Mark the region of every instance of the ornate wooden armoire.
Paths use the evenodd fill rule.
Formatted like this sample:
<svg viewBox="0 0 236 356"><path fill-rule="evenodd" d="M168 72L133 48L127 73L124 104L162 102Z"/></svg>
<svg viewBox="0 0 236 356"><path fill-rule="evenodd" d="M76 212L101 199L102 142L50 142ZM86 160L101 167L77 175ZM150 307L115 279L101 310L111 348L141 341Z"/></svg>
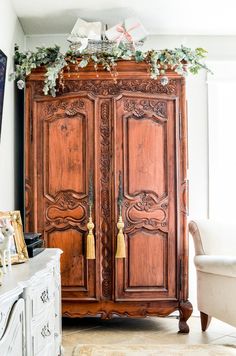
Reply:
<svg viewBox="0 0 236 356"><path fill-rule="evenodd" d="M188 246L186 221L188 194L187 165L187 128L184 78L172 71L167 72L169 83L163 86L159 80L150 79L147 64L130 61L120 61L117 67L118 75L115 81L108 72L101 70L95 72L92 66L84 69L64 71L64 85L55 98L43 95L44 68L36 70L27 79L25 107L25 230L43 232L46 246L63 249L61 272L62 280L62 314L69 317L100 316L108 319L114 315L136 317L153 315L165 316L176 310L180 312L179 330L185 333L189 331L186 321L191 315L192 307L188 299ZM93 187L93 205L91 210L94 228L96 259L86 259L87 226L89 215L89 192L90 182ZM118 213L123 217L126 258L116 258ZM122 204L119 210L118 201L122 191Z"/></svg>

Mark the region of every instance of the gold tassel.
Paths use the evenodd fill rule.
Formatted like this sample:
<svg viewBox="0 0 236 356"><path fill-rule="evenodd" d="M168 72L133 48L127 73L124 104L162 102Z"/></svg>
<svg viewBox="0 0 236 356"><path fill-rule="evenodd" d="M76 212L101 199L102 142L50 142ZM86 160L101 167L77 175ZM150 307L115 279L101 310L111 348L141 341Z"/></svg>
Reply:
<svg viewBox="0 0 236 356"><path fill-rule="evenodd" d="M95 240L93 232L94 226L91 215L89 218L89 223L88 221L87 227L89 231L87 237L87 248L86 259L95 259Z"/></svg>
<svg viewBox="0 0 236 356"><path fill-rule="evenodd" d="M126 257L125 244L125 240L123 232L124 227L124 223L122 219L122 215L119 215L119 217L117 225L118 230L119 230L117 238L117 245L116 258L124 258Z"/></svg>
<svg viewBox="0 0 236 356"><path fill-rule="evenodd" d="M89 220L87 225L88 231L87 240L86 259L95 259L95 240L93 232L94 226L95 226L92 220L92 216L93 196L93 177L91 172L89 180L89 192L88 196L89 200L88 202L89 208Z"/></svg>

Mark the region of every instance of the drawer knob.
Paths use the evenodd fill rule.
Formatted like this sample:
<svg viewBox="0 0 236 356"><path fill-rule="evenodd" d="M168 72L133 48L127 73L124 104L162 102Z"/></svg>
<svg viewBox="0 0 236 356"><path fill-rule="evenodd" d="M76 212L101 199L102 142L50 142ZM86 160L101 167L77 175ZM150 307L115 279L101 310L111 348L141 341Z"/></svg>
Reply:
<svg viewBox="0 0 236 356"><path fill-rule="evenodd" d="M49 296L48 289L47 289L43 291L40 298L41 298L41 299L43 303L47 303L49 300Z"/></svg>
<svg viewBox="0 0 236 356"><path fill-rule="evenodd" d="M50 336L51 334L51 332L49 328L49 323L48 323L42 328L41 333L41 334L44 338Z"/></svg>

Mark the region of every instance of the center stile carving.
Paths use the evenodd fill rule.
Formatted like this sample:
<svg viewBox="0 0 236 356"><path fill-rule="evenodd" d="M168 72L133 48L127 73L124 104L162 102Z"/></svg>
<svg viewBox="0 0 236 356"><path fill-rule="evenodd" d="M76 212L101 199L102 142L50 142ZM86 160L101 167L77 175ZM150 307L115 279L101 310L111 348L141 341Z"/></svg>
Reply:
<svg viewBox="0 0 236 356"><path fill-rule="evenodd" d="M111 255L111 215L110 192L110 183L111 149L111 145L110 138L111 134L110 111L109 102L101 102L101 121L100 126L101 148L100 168L101 174L101 233L102 255L102 293L104 298L108 300L111 296L112 290L112 278Z"/></svg>

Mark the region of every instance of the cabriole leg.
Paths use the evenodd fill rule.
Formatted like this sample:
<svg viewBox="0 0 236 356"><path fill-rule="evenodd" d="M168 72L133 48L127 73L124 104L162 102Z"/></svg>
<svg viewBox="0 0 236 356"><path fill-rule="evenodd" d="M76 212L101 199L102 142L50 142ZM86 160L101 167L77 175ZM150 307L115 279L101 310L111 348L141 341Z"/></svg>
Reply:
<svg viewBox="0 0 236 356"><path fill-rule="evenodd" d="M192 304L188 301L184 301L180 303L179 308L179 314L180 312L179 321L179 333L189 333L189 326L187 325L187 321L191 315L193 310Z"/></svg>

